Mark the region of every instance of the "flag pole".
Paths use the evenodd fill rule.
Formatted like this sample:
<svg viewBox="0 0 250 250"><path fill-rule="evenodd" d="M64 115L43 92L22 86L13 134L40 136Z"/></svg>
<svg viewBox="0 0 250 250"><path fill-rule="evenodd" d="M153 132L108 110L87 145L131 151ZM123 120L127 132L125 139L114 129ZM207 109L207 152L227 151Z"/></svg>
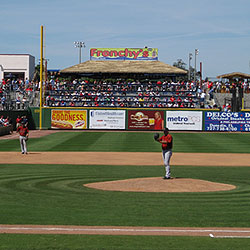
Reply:
<svg viewBox="0 0 250 250"><path fill-rule="evenodd" d="M42 129L42 110L43 102L42 98L43 82L43 26L41 26L40 35L40 114L39 125L39 129Z"/></svg>

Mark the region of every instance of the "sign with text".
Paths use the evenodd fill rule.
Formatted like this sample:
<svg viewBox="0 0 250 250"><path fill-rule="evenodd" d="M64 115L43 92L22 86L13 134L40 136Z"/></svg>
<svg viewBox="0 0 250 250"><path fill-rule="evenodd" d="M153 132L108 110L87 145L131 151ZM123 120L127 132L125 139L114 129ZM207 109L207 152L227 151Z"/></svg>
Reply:
<svg viewBox="0 0 250 250"><path fill-rule="evenodd" d="M202 112L200 111L166 111L166 127L167 127L171 130L202 130Z"/></svg>
<svg viewBox="0 0 250 250"><path fill-rule="evenodd" d="M163 130L164 128L164 112L162 111L157 111L145 110L141 111L137 110L128 110L128 129L139 130Z"/></svg>
<svg viewBox="0 0 250 250"><path fill-rule="evenodd" d="M158 60L158 49L156 48L91 48L90 51L90 60L140 60Z"/></svg>
<svg viewBox="0 0 250 250"><path fill-rule="evenodd" d="M86 129L87 127L87 111L85 110L61 110L55 109L51 111L51 128L66 129Z"/></svg>
<svg viewBox="0 0 250 250"><path fill-rule="evenodd" d="M89 128L92 129L125 129L125 125L126 117L125 119L126 113L126 111L124 110L90 110L89 123Z"/></svg>
<svg viewBox="0 0 250 250"><path fill-rule="evenodd" d="M207 111L209 112L205 112L205 131L240 131L244 132L246 131L250 131L250 112L211 112Z"/></svg>

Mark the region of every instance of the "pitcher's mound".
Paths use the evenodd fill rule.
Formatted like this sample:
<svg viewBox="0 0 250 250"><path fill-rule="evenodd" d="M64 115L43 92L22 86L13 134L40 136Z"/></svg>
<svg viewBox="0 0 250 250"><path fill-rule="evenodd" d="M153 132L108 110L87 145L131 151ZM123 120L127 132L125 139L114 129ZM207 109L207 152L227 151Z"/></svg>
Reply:
<svg viewBox="0 0 250 250"><path fill-rule="evenodd" d="M195 179L181 178L176 178L165 180L159 177L152 178L140 178L123 180L102 182L85 184L84 186L91 188L110 191L115 191L138 192L204 192L225 191L237 188L233 185L219 183L207 181Z"/></svg>

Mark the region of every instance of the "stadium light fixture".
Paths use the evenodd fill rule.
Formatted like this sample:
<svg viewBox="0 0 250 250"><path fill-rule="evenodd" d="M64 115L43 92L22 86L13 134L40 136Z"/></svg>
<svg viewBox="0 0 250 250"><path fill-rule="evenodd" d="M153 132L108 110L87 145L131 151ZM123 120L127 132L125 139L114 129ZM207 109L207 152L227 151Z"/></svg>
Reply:
<svg viewBox="0 0 250 250"><path fill-rule="evenodd" d="M193 54L191 53L189 53L189 66L188 79L190 82L191 78L191 62Z"/></svg>
<svg viewBox="0 0 250 250"><path fill-rule="evenodd" d="M79 48L79 65L81 62L81 49L86 47L85 44L85 42L79 41L75 41L74 44L76 48Z"/></svg>
<svg viewBox="0 0 250 250"><path fill-rule="evenodd" d="M196 83L196 76L197 72L196 65L196 58L199 53L199 50L197 49L195 49L195 69L194 80Z"/></svg>

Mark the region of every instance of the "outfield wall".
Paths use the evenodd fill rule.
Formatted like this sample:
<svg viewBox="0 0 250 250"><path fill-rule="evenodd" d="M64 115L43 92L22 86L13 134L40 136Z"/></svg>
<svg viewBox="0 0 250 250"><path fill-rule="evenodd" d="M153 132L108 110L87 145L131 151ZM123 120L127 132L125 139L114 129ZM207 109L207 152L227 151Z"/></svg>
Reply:
<svg viewBox="0 0 250 250"><path fill-rule="evenodd" d="M13 131L13 125L7 125L9 126L0 127L0 136L5 135L11 134Z"/></svg>
<svg viewBox="0 0 250 250"><path fill-rule="evenodd" d="M182 109L158 109L118 109L112 108L108 109L100 108L42 108L42 129L62 129L105 130L136 130L141 131L148 130L152 131L157 130L161 130L165 127L167 127L171 130L188 131L237 131L246 132L250 131L250 112L219 112L218 110L204 109L198 110ZM32 120L35 125L36 129L39 129L40 108L31 108Z"/></svg>

